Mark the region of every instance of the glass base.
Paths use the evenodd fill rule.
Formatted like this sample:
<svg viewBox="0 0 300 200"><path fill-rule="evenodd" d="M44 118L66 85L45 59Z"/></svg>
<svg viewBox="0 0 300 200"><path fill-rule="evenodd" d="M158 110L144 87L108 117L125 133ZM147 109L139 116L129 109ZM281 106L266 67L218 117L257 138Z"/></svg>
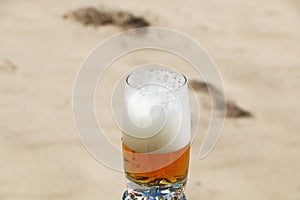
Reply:
<svg viewBox="0 0 300 200"><path fill-rule="evenodd" d="M128 190L127 190L123 193L122 200L186 200L186 197L184 193L182 193L182 194L178 196L178 195L175 196L171 195L157 196L138 196L134 194L128 192Z"/></svg>
<svg viewBox="0 0 300 200"><path fill-rule="evenodd" d="M186 197L184 193L184 188L186 181L186 180L180 182L175 184L163 186L155 186L149 187L137 184L127 179L126 180L128 189L123 193L122 200L186 200Z"/></svg>

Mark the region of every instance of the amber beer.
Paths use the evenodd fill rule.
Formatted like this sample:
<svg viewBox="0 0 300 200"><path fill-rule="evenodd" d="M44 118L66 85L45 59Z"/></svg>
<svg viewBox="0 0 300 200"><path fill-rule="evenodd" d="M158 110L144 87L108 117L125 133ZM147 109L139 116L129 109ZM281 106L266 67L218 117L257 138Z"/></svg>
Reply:
<svg viewBox="0 0 300 200"><path fill-rule="evenodd" d="M189 163L190 148L189 144L183 148L182 148L177 151L166 153L141 153L133 151L124 144L123 145L123 154L125 173L127 178L133 182L147 186L163 185L167 185L185 181L187 176Z"/></svg>

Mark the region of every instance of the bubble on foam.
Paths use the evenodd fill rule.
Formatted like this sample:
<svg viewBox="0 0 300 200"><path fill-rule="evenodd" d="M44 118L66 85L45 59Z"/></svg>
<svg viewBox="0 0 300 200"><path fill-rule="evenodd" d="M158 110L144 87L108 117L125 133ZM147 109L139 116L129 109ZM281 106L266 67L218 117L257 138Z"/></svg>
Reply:
<svg viewBox="0 0 300 200"><path fill-rule="evenodd" d="M125 101L126 110L125 115L125 133L123 133L123 141L130 149L140 152L151 152L162 153L175 151L181 149L189 143L190 139L189 103L187 91L186 81L185 77L175 71L163 70L138 70L129 76L127 82L132 87L128 89Z"/></svg>

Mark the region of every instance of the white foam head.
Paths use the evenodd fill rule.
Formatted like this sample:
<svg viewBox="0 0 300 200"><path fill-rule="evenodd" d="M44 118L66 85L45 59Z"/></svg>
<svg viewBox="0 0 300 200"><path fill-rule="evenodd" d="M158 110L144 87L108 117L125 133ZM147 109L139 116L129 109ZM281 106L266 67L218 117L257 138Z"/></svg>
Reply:
<svg viewBox="0 0 300 200"><path fill-rule="evenodd" d="M173 70L167 69L140 69L133 72L127 79L127 84L125 92L123 120L123 143L132 150L139 152L144 152L165 153L178 150L186 146L190 141L190 120L189 103L186 79L183 75Z"/></svg>

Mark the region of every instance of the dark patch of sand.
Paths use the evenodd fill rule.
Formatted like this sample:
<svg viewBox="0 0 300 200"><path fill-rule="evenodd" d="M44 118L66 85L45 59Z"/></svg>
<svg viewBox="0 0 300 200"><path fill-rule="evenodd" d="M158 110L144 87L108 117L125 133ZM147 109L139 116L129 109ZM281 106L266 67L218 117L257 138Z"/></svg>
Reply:
<svg viewBox="0 0 300 200"><path fill-rule="evenodd" d="M4 59L0 59L0 71L2 71L13 72L17 70L17 65L13 63L13 62L5 58Z"/></svg>
<svg viewBox="0 0 300 200"><path fill-rule="evenodd" d="M204 82L193 79L189 81L189 83L193 89L194 91L199 92L203 92L201 91L205 92L208 92L208 84Z"/></svg>
<svg viewBox="0 0 300 200"><path fill-rule="evenodd" d="M243 109L239 107L236 103L232 101L228 101L226 104L226 117L233 118L250 117L252 117L252 114L250 112Z"/></svg>
<svg viewBox="0 0 300 200"><path fill-rule="evenodd" d="M129 12L123 11L109 11L97 9L93 7L88 7L84 8L81 8L71 12L69 12L63 15L63 18L72 20L82 24L86 26L92 26L97 27L107 25L114 25L119 27L123 29L137 28L146 27L150 26L150 22L148 22L145 18L140 16L136 16Z"/></svg>
<svg viewBox="0 0 300 200"><path fill-rule="evenodd" d="M233 101L227 101L226 104L226 117L231 118L232 118L251 117L252 115L250 112L245 110L240 107ZM189 82L191 86L195 92L202 92L207 94L209 92L208 88L212 89L215 92L219 92L217 89L210 84L194 79L193 79L189 81ZM217 109L218 107L218 102L216 102L217 104Z"/></svg>

